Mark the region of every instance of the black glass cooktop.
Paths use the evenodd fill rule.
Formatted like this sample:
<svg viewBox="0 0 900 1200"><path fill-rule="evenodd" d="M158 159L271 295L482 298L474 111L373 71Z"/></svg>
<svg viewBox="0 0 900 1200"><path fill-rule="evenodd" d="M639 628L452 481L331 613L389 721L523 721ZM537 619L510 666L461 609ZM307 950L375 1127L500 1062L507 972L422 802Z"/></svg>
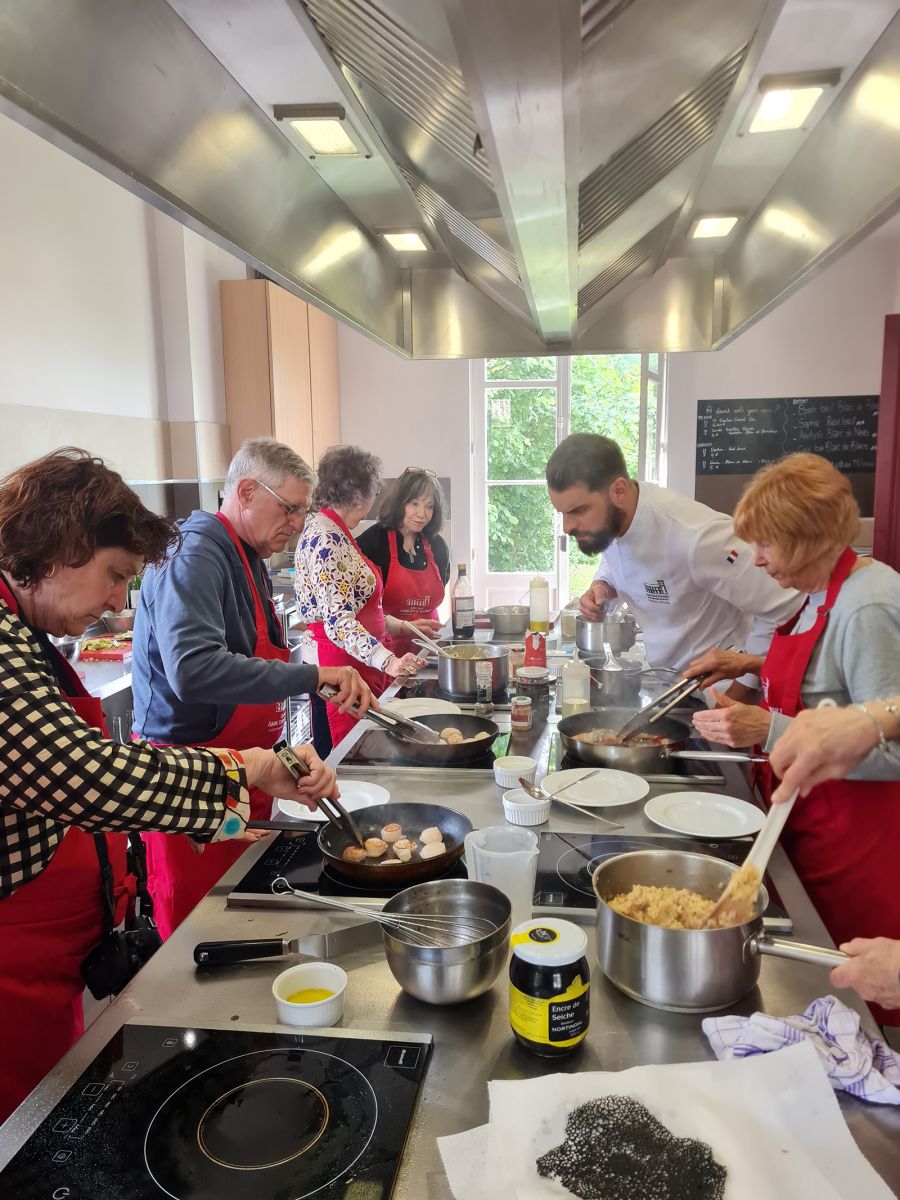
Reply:
<svg viewBox="0 0 900 1200"><path fill-rule="evenodd" d="M591 883L593 871L607 858L633 851L651 849L672 849L705 854L739 865L746 857L750 839L724 841L696 840L678 837L559 833L541 832L534 901L534 912L544 914L564 914L580 919L591 918L596 909L596 899ZM792 922L770 878L767 874L764 879L771 901L764 915L764 923L768 929L786 932L793 930Z"/></svg>
<svg viewBox="0 0 900 1200"><path fill-rule="evenodd" d="M302 833L281 833L254 864L227 898L228 907L307 907L322 911L320 906L289 894L272 894L272 881L283 875L293 888L317 894L349 899L361 903L376 903L379 908L383 901L408 887L409 883L377 888L343 876L324 865L315 832ZM465 878L467 874L461 858L437 878Z"/></svg>
<svg viewBox="0 0 900 1200"><path fill-rule="evenodd" d="M0 1193L18 1200L266 1200L337 1200L390 1197L431 1045L431 1037L382 1039L376 1035L290 1034L271 1032L196 1030L127 1024L97 1057L0 1174Z"/></svg>
<svg viewBox="0 0 900 1200"><path fill-rule="evenodd" d="M474 707L475 696L460 696L447 692L439 686L437 678L414 678L400 687L396 695L396 699L416 698L441 699L458 704L461 708ZM514 688L508 687L494 692L492 698L496 709L505 710L510 709Z"/></svg>

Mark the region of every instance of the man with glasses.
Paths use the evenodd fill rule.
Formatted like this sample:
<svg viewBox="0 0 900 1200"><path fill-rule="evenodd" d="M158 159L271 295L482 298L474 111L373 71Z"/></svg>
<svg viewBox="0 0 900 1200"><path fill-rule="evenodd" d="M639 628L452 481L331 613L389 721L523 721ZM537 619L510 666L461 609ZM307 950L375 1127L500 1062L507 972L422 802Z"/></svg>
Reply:
<svg viewBox="0 0 900 1200"><path fill-rule="evenodd" d="M133 640L132 680L135 736L160 745L222 745L234 749L273 745L282 735L287 697L313 693L325 682L339 689L335 702L342 713L357 702L364 712L374 700L367 685L352 667L325 668L290 662L264 559L284 551L290 539L302 531L314 481L313 471L293 450L271 438L255 438L244 443L228 467L220 513L196 511L180 525L182 542L160 567L148 569L141 588ZM207 847L199 857L186 837L156 833L146 837L151 892L160 931L166 937L210 889L243 849L223 843ZM253 820L269 818L272 797L251 792Z"/></svg>

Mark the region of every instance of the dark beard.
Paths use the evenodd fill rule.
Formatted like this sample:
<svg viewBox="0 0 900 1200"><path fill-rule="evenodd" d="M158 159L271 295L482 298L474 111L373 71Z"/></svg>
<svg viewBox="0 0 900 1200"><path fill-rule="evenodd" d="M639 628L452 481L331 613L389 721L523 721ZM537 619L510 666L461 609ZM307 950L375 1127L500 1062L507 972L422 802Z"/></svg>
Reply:
<svg viewBox="0 0 900 1200"><path fill-rule="evenodd" d="M625 511L615 505L611 505L608 525L605 529L592 533L573 532L573 536L581 552L586 555L597 555L603 553L621 533L625 522Z"/></svg>

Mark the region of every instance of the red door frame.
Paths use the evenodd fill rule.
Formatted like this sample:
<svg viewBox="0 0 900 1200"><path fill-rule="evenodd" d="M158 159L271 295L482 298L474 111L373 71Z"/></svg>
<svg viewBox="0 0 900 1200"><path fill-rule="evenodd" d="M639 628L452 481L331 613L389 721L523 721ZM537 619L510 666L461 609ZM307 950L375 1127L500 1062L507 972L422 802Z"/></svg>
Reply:
<svg viewBox="0 0 900 1200"><path fill-rule="evenodd" d="M900 571L900 314L889 314L885 320L882 378L878 419L876 462L873 546L873 557Z"/></svg>

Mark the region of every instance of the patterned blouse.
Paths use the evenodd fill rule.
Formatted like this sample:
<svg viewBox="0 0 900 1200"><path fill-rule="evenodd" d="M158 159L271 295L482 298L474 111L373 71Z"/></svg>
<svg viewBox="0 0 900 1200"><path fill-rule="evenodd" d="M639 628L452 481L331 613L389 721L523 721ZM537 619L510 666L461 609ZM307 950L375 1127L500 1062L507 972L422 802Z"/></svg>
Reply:
<svg viewBox="0 0 900 1200"><path fill-rule="evenodd" d="M80 718L62 694L39 637L11 608L0 600L0 902L22 884L36 877L50 862L70 823L89 833L150 831L186 833L199 843L231 836L225 767L214 752L190 749L157 749L142 743L123 745L113 742ZM249 795L242 790L241 824L233 833L241 833L249 814Z"/></svg>
<svg viewBox="0 0 900 1200"><path fill-rule="evenodd" d="M322 622L327 638L348 654L377 669L383 669L392 652L367 631L356 616L371 597L376 587L376 577L360 553L355 541L333 520L323 512L316 512L308 517L297 546L295 558L295 585L299 619L306 624Z"/></svg>

